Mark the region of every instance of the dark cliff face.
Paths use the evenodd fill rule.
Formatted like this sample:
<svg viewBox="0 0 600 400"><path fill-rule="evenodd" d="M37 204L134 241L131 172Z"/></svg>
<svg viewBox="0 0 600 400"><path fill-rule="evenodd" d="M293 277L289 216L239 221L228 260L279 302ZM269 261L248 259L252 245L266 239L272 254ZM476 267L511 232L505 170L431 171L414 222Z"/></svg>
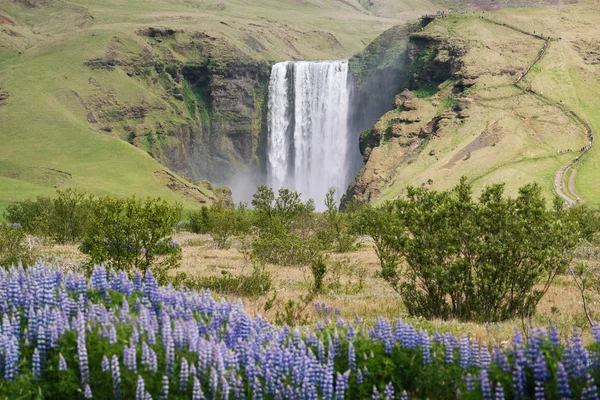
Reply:
<svg viewBox="0 0 600 400"><path fill-rule="evenodd" d="M177 173L195 180L206 179L219 184L229 184L232 178L244 173L253 174L260 170L259 154L260 150L259 145L265 129L264 119L270 66L260 63L240 63L235 64L201 65L183 65L180 71L180 78L183 94L179 96L184 100L189 116L188 121L170 130L167 135L178 140L173 143L165 144L152 155Z"/></svg>

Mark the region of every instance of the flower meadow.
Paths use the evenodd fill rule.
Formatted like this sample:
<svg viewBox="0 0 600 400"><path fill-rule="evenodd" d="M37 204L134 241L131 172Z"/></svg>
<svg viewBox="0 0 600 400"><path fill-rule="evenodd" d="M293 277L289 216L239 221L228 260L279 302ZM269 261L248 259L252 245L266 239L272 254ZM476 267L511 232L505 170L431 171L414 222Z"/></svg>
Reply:
<svg viewBox="0 0 600 400"><path fill-rule="evenodd" d="M282 327L273 325L261 317L250 317L240 303L214 299L209 291L199 292L158 285L150 271L143 277L138 273L131 279L123 272L108 272L104 267L96 266L90 278L39 264L28 269L18 268L0 269L0 311L2 315L0 336L0 398L89 399L307 399L400 399L415 398L516 399L573 398L598 399L597 383L600 376L599 344L584 347L577 329L569 338L561 338L555 329L532 329L527 340L517 331L511 344L503 347L493 343L481 343L469 337L427 332L399 319L393 323L382 318L370 325L360 320L346 321L335 311L323 304L316 304L317 312L326 318L314 327ZM600 329L593 327L595 340L600 342Z"/></svg>

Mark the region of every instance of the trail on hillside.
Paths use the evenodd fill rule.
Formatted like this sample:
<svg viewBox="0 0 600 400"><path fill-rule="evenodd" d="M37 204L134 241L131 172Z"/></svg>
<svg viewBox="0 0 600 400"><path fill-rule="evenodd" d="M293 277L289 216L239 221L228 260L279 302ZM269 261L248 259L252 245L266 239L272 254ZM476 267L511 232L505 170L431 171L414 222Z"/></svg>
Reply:
<svg viewBox="0 0 600 400"><path fill-rule="evenodd" d="M487 22L506 27L516 31L539 39L544 40L544 44L535 60L530 64L528 68L519 75L513 85L526 93L534 95L543 101L560 109L571 119L583 126L585 131L584 146L579 150L580 154L574 159L564 164L557 170L554 180L554 188L557 194L566 202L569 207L579 203L585 202L581 197L576 188L575 181L577 170L576 166L585 154L591 149L594 139L593 132L591 126L576 113L562 103L556 101L535 91L530 88L525 89L518 85L529 73L533 68L544 56L553 39L550 36L546 37L540 34L531 33L517 27L501 22L492 20L488 18L483 18ZM567 175L570 170L571 172L567 182Z"/></svg>

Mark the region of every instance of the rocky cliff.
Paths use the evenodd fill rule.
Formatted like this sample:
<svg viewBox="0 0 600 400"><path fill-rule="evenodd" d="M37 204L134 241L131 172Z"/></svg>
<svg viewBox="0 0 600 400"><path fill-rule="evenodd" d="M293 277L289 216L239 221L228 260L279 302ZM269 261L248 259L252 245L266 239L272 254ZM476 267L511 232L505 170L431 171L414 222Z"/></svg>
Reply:
<svg viewBox="0 0 600 400"><path fill-rule="evenodd" d="M265 106L270 68L267 63L253 60L226 43L201 32L188 32L153 27L139 30L138 34L148 40L148 44L135 54L116 36L107 46L105 56L89 60L85 65L92 70L103 69L111 71L120 68L133 80L146 85L158 94L158 99L144 100L134 104L120 103L108 87L98 84L96 96L82 99L88 111L88 122L100 132L115 134L146 151L153 157L180 175L194 181L205 179L220 184L229 184L228 179L236 174L260 169L260 144L264 130Z"/></svg>

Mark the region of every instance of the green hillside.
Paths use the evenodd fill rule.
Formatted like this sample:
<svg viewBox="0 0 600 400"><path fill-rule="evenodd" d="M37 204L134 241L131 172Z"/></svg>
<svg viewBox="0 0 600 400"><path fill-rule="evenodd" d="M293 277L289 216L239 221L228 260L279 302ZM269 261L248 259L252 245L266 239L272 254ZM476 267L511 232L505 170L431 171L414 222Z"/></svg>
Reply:
<svg viewBox="0 0 600 400"><path fill-rule="evenodd" d="M211 59L217 60L214 64L242 61L246 63L271 62L289 59L321 59L347 57L360 50L385 29L434 8L422 2L410 1L392 17L380 17L355 1L322 0L307 2L265 0L243 1L85 0L0 0L0 133L2 148L0 155L0 205L40 194L52 194L56 188L75 187L98 194L161 196L171 200L182 200L190 205L216 198L209 185L196 187L178 178L175 186L161 171L171 169L196 181L211 177L177 164L183 157L181 149L191 145L176 135L193 122L197 127L209 124L202 115L202 93L158 71L157 65L199 65ZM225 154L236 151L231 143L225 141L219 148ZM151 53L153 65L149 68L144 56ZM204 152L185 156L202 160ZM221 116L225 124L228 117L224 111ZM182 93L173 95L173 86ZM182 160L181 165L195 160Z"/></svg>
<svg viewBox="0 0 600 400"><path fill-rule="evenodd" d="M383 200L395 198L403 193L407 185L449 189L465 174L478 190L491 183L506 182L508 193L515 194L518 188L529 182L539 182L548 198L563 190L566 201L581 200L595 206L600 204L600 184L597 178L600 156L596 145L573 167L576 173L572 179L572 169L561 175L561 168L580 155L580 149L588 144L587 129L570 111L597 132L600 127L598 116L599 49L592 26L600 24L600 14L595 1L584 1L578 4L526 9L509 9L493 12L460 14L434 21L411 38L413 57L409 86L416 90L399 96L396 101L396 109L385 115L371 131L363 135L367 163L349 190L349 194L360 199ZM548 36L552 37L541 58L515 87L515 81L536 59L544 47Z"/></svg>

